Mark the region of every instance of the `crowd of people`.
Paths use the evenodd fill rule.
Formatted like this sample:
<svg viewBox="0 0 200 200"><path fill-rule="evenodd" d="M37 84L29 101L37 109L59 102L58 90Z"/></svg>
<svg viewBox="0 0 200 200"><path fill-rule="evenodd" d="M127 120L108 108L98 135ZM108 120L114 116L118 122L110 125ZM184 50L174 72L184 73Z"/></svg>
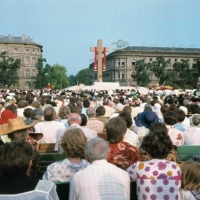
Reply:
<svg viewBox="0 0 200 200"><path fill-rule="evenodd" d="M199 170L200 153L186 162L178 163L176 157L176 147L186 145L200 145L200 98L198 90L158 90L150 88L144 95L142 91L131 89L78 91L60 90L53 90L50 88L43 90L0 90L0 199L28 199L32 197L36 199L58 199L55 182L70 182L70 200L81 199L130 199L130 181L137 181L137 199L179 199L183 200L190 199L200 199L200 174ZM55 143L54 151L65 155L65 159L48 166L45 173L41 175L41 164L39 158L39 151L41 144Z"/></svg>

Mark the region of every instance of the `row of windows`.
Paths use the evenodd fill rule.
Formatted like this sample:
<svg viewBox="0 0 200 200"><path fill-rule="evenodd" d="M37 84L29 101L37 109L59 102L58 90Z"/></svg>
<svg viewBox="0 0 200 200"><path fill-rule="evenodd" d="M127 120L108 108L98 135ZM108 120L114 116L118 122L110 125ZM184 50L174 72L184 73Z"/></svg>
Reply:
<svg viewBox="0 0 200 200"><path fill-rule="evenodd" d="M33 68L32 73L31 75L31 70L30 69L26 69L25 71L25 75L26 77L30 77L31 76L36 77L36 69L34 69ZM16 75L19 76L19 71L18 72L17 70Z"/></svg>
<svg viewBox="0 0 200 200"><path fill-rule="evenodd" d="M29 54L32 53L30 54L35 54L39 55L40 53L39 47L38 49L25 49L25 53ZM21 48L14 48L13 51L15 53L21 53L21 51L22 53ZM3 48L2 47L1 52L7 51L7 49Z"/></svg>

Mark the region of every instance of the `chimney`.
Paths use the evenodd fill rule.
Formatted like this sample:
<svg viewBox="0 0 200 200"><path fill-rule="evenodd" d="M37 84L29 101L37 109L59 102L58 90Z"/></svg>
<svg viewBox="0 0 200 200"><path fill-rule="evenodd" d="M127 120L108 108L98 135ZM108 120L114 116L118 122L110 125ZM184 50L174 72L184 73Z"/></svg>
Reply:
<svg viewBox="0 0 200 200"><path fill-rule="evenodd" d="M26 39L26 35L22 35L22 40L25 40Z"/></svg>

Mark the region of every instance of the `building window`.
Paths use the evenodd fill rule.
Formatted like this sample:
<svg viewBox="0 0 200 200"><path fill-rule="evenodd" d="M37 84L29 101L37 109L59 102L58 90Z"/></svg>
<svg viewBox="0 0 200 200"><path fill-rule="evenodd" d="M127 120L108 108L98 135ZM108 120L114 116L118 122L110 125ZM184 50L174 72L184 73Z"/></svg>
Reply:
<svg viewBox="0 0 200 200"><path fill-rule="evenodd" d="M125 79L125 74L122 74L122 79Z"/></svg>
<svg viewBox="0 0 200 200"><path fill-rule="evenodd" d="M175 59L175 62L177 62L177 59Z"/></svg>
<svg viewBox="0 0 200 200"><path fill-rule="evenodd" d="M29 74L30 70L26 70L26 77L29 77Z"/></svg>
<svg viewBox="0 0 200 200"><path fill-rule="evenodd" d="M124 66L124 61L122 61L122 66Z"/></svg>
<svg viewBox="0 0 200 200"><path fill-rule="evenodd" d="M30 63L30 58L28 57L26 57L25 62L26 65L29 65Z"/></svg>
<svg viewBox="0 0 200 200"><path fill-rule="evenodd" d="M14 48L14 53L17 53L17 48Z"/></svg>
<svg viewBox="0 0 200 200"><path fill-rule="evenodd" d="M132 61L132 66L135 65L135 61Z"/></svg>
<svg viewBox="0 0 200 200"><path fill-rule="evenodd" d="M29 53L29 49L26 49L26 53Z"/></svg>
<svg viewBox="0 0 200 200"><path fill-rule="evenodd" d="M152 58L151 58L148 60L152 61Z"/></svg>
<svg viewBox="0 0 200 200"><path fill-rule="evenodd" d="M35 54L35 49L33 49L33 54Z"/></svg>
<svg viewBox="0 0 200 200"><path fill-rule="evenodd" d="M36 58L34 58L36 57L32 58L32 64L35 65L36 63Z"/></svg>
<svg viewBox="0 0 200 200"><path fill-rule="evenodd" d="M36 77L36 70L31 71L34 73L32 73L33 77Z"/></svg>
<svg viewBox="0 0 200 200"><path fill-rule="evenodd" d="M118 73L118 79L120 79L120 73Z"/></svg>

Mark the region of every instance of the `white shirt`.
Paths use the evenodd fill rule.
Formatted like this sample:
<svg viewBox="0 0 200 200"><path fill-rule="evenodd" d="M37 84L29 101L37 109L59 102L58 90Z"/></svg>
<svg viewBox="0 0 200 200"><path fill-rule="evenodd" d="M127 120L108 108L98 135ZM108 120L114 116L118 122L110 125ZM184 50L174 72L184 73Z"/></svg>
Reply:
<svg viewBox="0 0 200 200"><path fill-rule="evenodd" d="M62 153L62 149L60 144L61 140L61 138L63 135L68 129L77 128L81 129L84 133L87 139L87 141L88 141L93 138L97 137L97 133L96 131L91 129L87 127L83 127L77 124L71 124L69 127L62 129L59 130L56 135L56 139L55 146L54 150L59 152Z"/></svg>
<svg viewBox="0 0 200 200"><path fill-rule="evenodd" d="M43 121L45 122L40 122L35 125L35 132L38 133L43 133L43 138L41 139L41 143L55 143L56 141L56 134L59 130L64 129L65 129L65 127L63 123L55 121Z"/></svg>
<svg viewBox="0 0 200 200"><path fill-rule="evenodd" d="M94 161L91 165L84 169L74 174L71 180L70 185L70 192L69 199L72 200L129 200L130 198L130 180L129 176L127 172L106 161L107 160L99 160L98 161Z"/></svg>
<svg viewBox="0 0 200 200"><path fill-rule="evenodd" d="M188 190L187 191L182 189L180 193L181 195L181 196L180 200L197 200L192 193Z"/></svg>

